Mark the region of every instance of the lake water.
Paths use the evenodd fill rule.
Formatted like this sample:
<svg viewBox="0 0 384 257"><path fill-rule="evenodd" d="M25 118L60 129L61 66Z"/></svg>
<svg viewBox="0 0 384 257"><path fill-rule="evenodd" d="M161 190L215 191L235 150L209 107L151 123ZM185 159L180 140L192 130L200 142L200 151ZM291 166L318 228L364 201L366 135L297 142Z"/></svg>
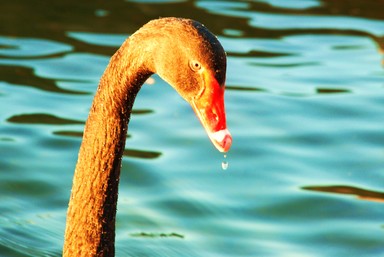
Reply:
<svg viewBox="0 0 384 257"><path fill-rule="evenodd" d="M0 256L61 256L67 205L83 127L99 79L110 57L125 38L151 19L168 16L189 17L200 21L218 36L228 54L226 104L228 125L233 137L233 146L226 158L213 147L190 107L177 93L157 76L141 90L135 104L123 161L117 217L116 256L314 256L384 256L384 76L383 63L384 41L384 2L377 0L332 0L188 1L50 1L6 0L1 2L0 54ZM228 169L222 170L222 161L228 162Z"/></svg>

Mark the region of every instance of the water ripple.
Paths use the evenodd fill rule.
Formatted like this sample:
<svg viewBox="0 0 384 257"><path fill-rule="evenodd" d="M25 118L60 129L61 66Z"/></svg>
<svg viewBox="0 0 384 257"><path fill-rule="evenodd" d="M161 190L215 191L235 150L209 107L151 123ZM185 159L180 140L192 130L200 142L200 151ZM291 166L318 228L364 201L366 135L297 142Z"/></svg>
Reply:
<svg viewBox="0 0 384 257"><path fill-rule="evenodd" d="M69 52L73 50L72 46L62 43L50 40L36 39L28 38L24 38L6 37L0 36L0 52L0 56L6 57L21 58L42 58L46 56L56 55L62 53Z"/></svg>
<svg viewBox="0 0 384 257"><path fill-rule="evenodd" d="M60 256L68 201L84 124L100 77L113 53L125 38L150 19L167 16L191 17L202 22L218 36L228 54L226 105L228 126L233 136L233 146L227 157L230 167L225 172L220 168L224 156L214 149L190 107L166 82L155 76L139 92L130 122L120 181L116 238L117 256L336 256L354 256L375 257L383 254L383 155L384 136L382 120L384 97L383 71L384 25L381 1L337 1L321 0L295 1L273 0L247 1L113 1L106 4L99 2L54 1L42 6L37 1L7 0L2 2L4 23L0 43L0 256Z"/></svg>

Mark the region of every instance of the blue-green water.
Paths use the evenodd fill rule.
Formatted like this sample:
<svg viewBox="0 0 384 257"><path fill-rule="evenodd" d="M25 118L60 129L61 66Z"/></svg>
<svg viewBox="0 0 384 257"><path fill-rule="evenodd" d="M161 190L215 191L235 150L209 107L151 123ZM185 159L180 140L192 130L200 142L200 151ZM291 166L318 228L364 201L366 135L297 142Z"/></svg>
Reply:
<svg viewBox="0 0 384 257"><path fill-rule="evenodd" d="M116 247L118 256L384 256L384 72L383 68L384 30L384 1L352 0L336 1L326 0L194 1L43 1L7 0L1 2L0 49L0 256L61 256L66 210L84 122L100 77L110 57L125 38L150 19L167 16L189 17L201 21L218 36L228 54L226 103L228 124L233 136L233 146L226 159L229 163L228 170L221 170L222 155L214 149L190 107L158 76L139 93L130 125L122 171L117 218Z"/></svg>

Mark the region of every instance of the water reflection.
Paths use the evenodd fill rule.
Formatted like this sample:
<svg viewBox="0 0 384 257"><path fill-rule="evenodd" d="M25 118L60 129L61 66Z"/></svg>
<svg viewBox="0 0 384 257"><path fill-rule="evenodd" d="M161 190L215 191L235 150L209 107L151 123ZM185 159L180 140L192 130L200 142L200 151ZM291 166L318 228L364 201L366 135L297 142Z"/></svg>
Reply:
<svg viewBox="0 0 384 257"><path fill-rule="evenodd" d="M322 192L339 194L354 195L359 199L363 200L380 202L384 202L384 193L382 192L373 191L351 186L336 185L334 186L305 186L301 188L305 190L306 190Z"/></svg>
<svg viewBox="0 0 384 257"><path fill-rule="evenodd" d="M350 255L375 257L382 253L382 210L383 192L348 185L363 185L367 188L382 188L383 147L384 141L382 128L383 98L383 70L381 66L384 42L383 2L375 0L328 0L288 1L280 0L238 1L52 1L48 4L24 0L4 0L2 4L2 25L0 35L0 180L2 185L0 207L0 256L61 256L66 209L83 126L99 79L110 57L125 38L150 19L168 16L189 17L200 21L219 37L228 54L228 66L226 100L228 124L236 140L230 153L230 172L218 172L223 155L215 153L188 106L158 78L149 82L155 86L144 87L136 101L124 156L119 201L117 231L117 256L283 256L291 254L310 256L339 256ZM326 193L356 196L371 203L338 199ZM321 193L322 205L316 201ZM311 183L315 177L317 185Z"/></svg>
<svg viewBox="0 0 384 257"><path fill-rule="evenodd" d="M67 94L85 94L85 92L64 89L59 87L52 79L46 78L39 76L35 76L33 67L11 66L7 66L5 62L0 66L0 76L4 82L14 85L24 85L46 91ZM22 63L19 64L22 65Z"/></svg>
<svg viewBox="0 0 384 257"><path fill-rule="evenodd" d="M12 123L27 124L47 124L47 125L51 124L62 125L79 124L83 124L83 122L81 121L74 120L63 118L48 114L41 113L37 113L35 114L25 114L15 115L7 119L7 121Z"/></svg>
<svg viewBox="0 0 384 257"><path fill-rule="evenodd" d="M125 149L123 153L123 156L130 157L148 159L153 159L158 158L162 155L161 154L160 152L150 151L139 150L131 149Z"/></svg>
<svg viewBox="0 0 384 257"><path fill-rule="evenodd" d="M237 86L229 85L231 86L226 86L226 90L242 91L259 92L266 92L266 90L261 88L253 87L247 87Z"/></svg>
<svg viewBox="0 0 384 257"><path fill-rule="evenodd" d="M95 53L110 56L125 37L134 31L147 20L161 16L185 16L183 10L189 9L188 16L199 20L206 24L213 32L221 36L230 57L236 58L247 57L254 59L249 64L263 67L274 67L279 68L318 65L320 61L310 57L305 61L296 61L294 57L301 52L308 43L304 39L299 51L292 51L292 43L297 44L297 40L302 40L302 35L319 35L313 42L320 42L325 35L354 36L368 38L374 41L379 48L383 50L383 22L378 11L381 6L381 2L373 1L361 3L361 1L348 1L348 4L331 1L312 1L300 3L286 3L282 1L250 1L238 2L178 1L165 4L143 3L139 1L126 4L114 2L107 5L102 3L89 3L85 6L73 8L70 15L58 11L71 4L71 2L55 2L46 7L46 11L59 21L44 20L45 16L33 15L21 24L16 15L8 15L4 17L6 24L12 24L13 30L5 33L14 37L20 36L24 37L29 35L32 29L34 37L42 37L50 40L37 40L1 37L0 43L3 47L0 52L1 56L17 56L22 57L33 56L46 57L53 54L63 53L74 49L78 52ZM80 93L84 92L61 88L47 78L58 78L59 74L47 76L51 71L43 72L37 63L28 64L24 61L23 68L17 67L21 76L17 76L13 70L4 70L3 76L8 78L9 83L33 85L42 89L59 92ZM24 3L16 8L16 3L4 3L4 10L33 10L38 7L30 1L19 1ZM72 69L76 72L80 70L80 76L71 75L70 80L85 78L91 71L83 71L82 67L76 67L77 59L85 60L86 56L77 56L69 61L68 65L75 65ZM335 50L367 47L358 43L353 45L346 39L347 44L330 46ZM261 39L289 38L298 39L276 47L277 41L262 42ZM46 62L42 65L57 67L61 69L66 68L59 65L65 61L61 58L56 62ZM314 52L322 49L322 43L312 46ZM96 15L100 9L109 15ZM338 38L325 38L329 43ZM203 15L205 11L211 12L209 16ZM92 80L96 82L99 77L93 76ZM241 41L229 40L241 37ZM37 76L32 73L31 69L36 70ZM245 44L248 39L257 39ZM264 58L269 57L274 60L268 61ZM282 49L286 49L286 52L278 52ZM93 59L92 63L101 63ZM80 28L74 21L79 22ZM105 67L103 62L100 69ZM262 58L262 62L255 58ZM9 59L6 64L12 63ZM251 48L246 50L248 44ZM342 22L337 21L342 18Z"/></svg>
<svg viewBox="0 0 384 257"><path fill-rule="evenodd" d="M351 93L351 91L347 89L339 89L333 88L335 89L325 88L318 88L316 89L317 93L322 94L333 94L337 93L335 94L344 93Z"/></svg>
<svg viewBox="0 0 384 257"><path fill-rule="evenodd" d="M133 233L130 235L134 237L149 238L175 238L184 239L185 236L182 235L177 233L152 233L142 232L140 233Z"/></svg>

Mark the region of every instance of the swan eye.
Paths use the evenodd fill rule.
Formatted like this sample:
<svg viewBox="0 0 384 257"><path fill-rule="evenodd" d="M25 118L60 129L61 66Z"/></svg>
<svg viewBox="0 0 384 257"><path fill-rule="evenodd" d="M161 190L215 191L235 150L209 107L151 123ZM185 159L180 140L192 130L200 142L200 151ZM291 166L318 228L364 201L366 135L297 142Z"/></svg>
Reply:
<svg viewBox="0 0 384 257"><path fill-rule="evenodd" d="M190 68L194 71L199 71L202 67L200 62L192 60L191 62L190 60Z"/></svg>

